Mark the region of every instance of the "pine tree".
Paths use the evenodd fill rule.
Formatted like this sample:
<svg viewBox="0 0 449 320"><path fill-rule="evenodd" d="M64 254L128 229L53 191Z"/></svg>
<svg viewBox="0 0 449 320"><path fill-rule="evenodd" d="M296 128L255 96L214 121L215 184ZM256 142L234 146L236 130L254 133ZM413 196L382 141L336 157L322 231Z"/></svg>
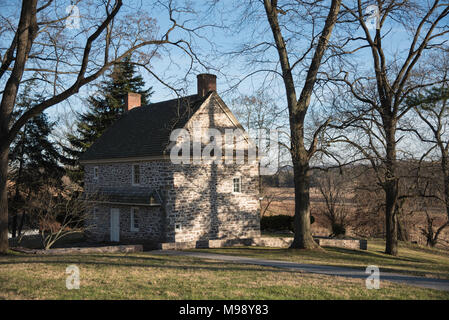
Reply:
<svg viewBox="0 0 449 320"><path fill-rule="evenodd" d="M11 223L11 234L16 237L16 231L20 235L25 217L25 213L33 195L37 194L44 187L61 187L61 179L64 174L64 170L60 164L60 154L58 149L50 139L51 129L56 123L50 122L46 114L42 113L29 120L19 132L15 140L13 141L9 157L10 161L11 173L8 179L12 182L13 188L10 193ZM12 115L15 119L34 105L40 98L35 96L31 93L34 83L26 84L24 91L18 98L16 112ZM18 221L19 212L21 214L22 220Z"/></svg>
<svg viewBox="0 0 449 320"><path fill-rule="evenodd" d="M145 90L145 83L141 75L136 74L135 66L131 62L129 56L121 62L115 65L105 81L101 82L100 89L101 93L99 97L92 96L88 97L88 110L84 113L77 114L76 129L75 133L66 135L71 147L65 147L64 150L69 156L64 162L72 168L67 172L72 180L78 183L82 183L82 171L78 163L79 158L103 133L110 126L124 113L125 98L128 92L133 92L141 94L141 101L142 105L147 105L152 94L152 86Z"/></svg>

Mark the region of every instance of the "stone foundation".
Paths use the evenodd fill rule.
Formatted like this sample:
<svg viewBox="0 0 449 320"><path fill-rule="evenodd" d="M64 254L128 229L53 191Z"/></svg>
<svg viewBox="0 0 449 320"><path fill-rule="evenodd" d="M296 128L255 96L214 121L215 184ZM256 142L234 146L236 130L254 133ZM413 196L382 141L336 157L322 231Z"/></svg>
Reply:
<svg viewBox="0 0 449 320"><path fill-rule="evenodd" d="M319 238L313 238L320 246L325 247L337 247L351 249L367 250L367 240L349 239L341 239ZM271 247L288 248L291 244L294 239L291 237L261 237L256 245L262 246Z"/></svg>
<svg viewBox="0 0 449 320"><path fill-rule="evenodd" d="M257 244L258 240L249 238L247 239L237 239L215 240L208 240L196 241L182 242L160 243L158 248L162 250L178 250L200 248L216 248L238 246L253 246Z"/></svg>
<svg viewBox="0 0 449 320"><path fill-rule="evenodd" d="M81 247L59 248L45 250L41 249L31 249L20 247L12 247L11 250L23 253L31 254L44 255L55 255L78 254L103 253L126 253L143 252L143 245L118 245L116 246L88 247Z"/></svg>
<svg viewBox="0 0 449 320"><path fill-rule="evenodd" d="M216 248L238 246L257 246L279 248L288 248L291 244L294 238L290 237L254 237L256 238L237 239L215 240L190 241L186 242L177 242L159 243L157 247L158 249L167 250L178 250L200 248ZM351 249L367 250L367 240L347 239L337 239L315 238L315 240L321 247L337 247Z"/></svg>
<svg viewBox="0 0 449 320"><path fill-rule="evenodd" d="M354 249L367 250L367 240L342 239L334 239L316 238L315 240L320 246L325 247L338 247L350 249Z"/></svg>
<svg viewBox="0 0 449 320"><path fill-rule="evenodd" d="M257 244L260 246L268 247L283 248L287 248L291 245L293 238L291 237L260 237Z"/></svg>

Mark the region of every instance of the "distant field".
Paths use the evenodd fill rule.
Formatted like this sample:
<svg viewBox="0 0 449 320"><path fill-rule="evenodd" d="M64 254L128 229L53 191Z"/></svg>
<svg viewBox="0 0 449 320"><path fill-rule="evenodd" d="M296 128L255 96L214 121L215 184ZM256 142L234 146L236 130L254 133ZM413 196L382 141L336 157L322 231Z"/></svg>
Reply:
<svg viewBox="0 0 449 320"><path fill-rule="evenodd" d="M261 208L264 215L280 215L278 214L294 215L294 188L266 188L265 195ZM328 236L330 232L329 224L325 217L322 215L321 210L325 204L322 196L316 188L311 188L310 194L311 204L311 213L315 218L315 223L311 225L313 234L319 236ZM426 239L421 233L420 228L426 227L426 217L424 212L413 212L413 215L408 218L410 226L410 241L416 241L420 244L426 244ZM439 247L449 249L449 226L441 233ZM352 215L355 209L355 205L352 200L353 194L347 194L345 201L345 206ZM441 209L441 215L436 217L437 225L443 221L445 217L444 209ZM348 227L348 236L358 236L352 232L351 227Z"/></svg>
<svg viewBox="0 0 449 320"><path fill-rule="evenodd" d="M219 261L203 260L187 257L141 254L103 254L60 256L29 256L18 254L0 257L0 299L445 299L449 299L449 292L424 289L383 282L380 290L367 290L363 279L352 279L303 273L274 268L226 263ZM80 273L80 290L70 290L66 289L66 267L73 264L79 267Z"/></svg>

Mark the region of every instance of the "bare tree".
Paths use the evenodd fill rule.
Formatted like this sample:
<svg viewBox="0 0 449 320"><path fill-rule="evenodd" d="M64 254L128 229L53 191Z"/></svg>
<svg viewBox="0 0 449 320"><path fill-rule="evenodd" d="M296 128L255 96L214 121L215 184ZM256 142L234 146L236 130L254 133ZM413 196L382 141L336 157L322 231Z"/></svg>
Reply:
<svg viewBox="0 0 449 320"><path fill-rule="evenodd" d="M289 117L291 144L290 149L294 171L295 193L295 211L294 222L295 236L291 248L317 248L318 246L312 237L310 225L310 161L314 154L318 151L320 135L328 124L330 119L319 125L312 135L311 143L307 147L305 139L305 120L310 106L314 88L317 80L317 75L327 48L332 31L336 23L341 4L341 0L333 0L329 6L323 5L319 0L311 3L286 1L281 3L276 0L263 0L265 15L268 21L275 44L271 44L276 50L281 71L282 81L284 85ZM289 23L294 19L300 17L301 10L312 16L313 22L307 26L313 29L321 28L319 33L312 36L308 47L300 57L289 51L288 44L284 36L290 34ZM305 80L298 95L297 91L298 81L295 81L294 70L300 63L305 63ZM318 22L324 11L325 18L320 27ZM282 19L279 15L287 17ZM290 41L295 41L294 36ZM315 7L315 11L310 9Z"/></svg>
<svg viewBox="0 0 449 320"><path fill-rule="evenodd" d="M338 172L335 170L328 170L321 173L317 179L318 190L324 199L325 205L321 210L322 214L326 217L331 227L331 236L335 237L344 236L346 233L346 228L348 224L349 211L346 205L346 197L350 191L348 182L351 181L348 177L348 173Z"/></svg>
<svg viewBox="0 0 449 320"><path fill-rule="evenodd" d="M422 56L431 50L439 50L444 37L449 31L446 21L449 11L449 5L439 0L429 2L415 1L390 1L378 0L373 10L374 14L375 30L371 31L367 21L367 10L372 2L359 0L342 4L343 19L350 30L345 36L347 40L345 48L338 53L339 57L345 54L345 63L339 65L336 70L340 77L333 79L344 83L356 101L354 109L345 111L349 119L346 125L354 129L352 136L346 132L340 141L344 141L358 150L364 159L368 159L376 173L378 184L382 187L385 197L385 208L386 254L398 255L397 240L397 219L396 210L399 193L398 189L399 177L397 173L398 144L402 138L397 136L401 129L400 121L407 115L411 108L405 104L406 98L415 90L441 82L426 71L425 65L419 63ZM391 53L383 46L383 41L391 30L392 24L403 27L407 37L402 38L401 47L409 40L405 55ZM364 52L370 56L371 71L366 71L360 67L357 54ZM357 32L360 27L362 31L360 36ZM350 62L351 57L355 62Z"/></svg>
<svg viewBox="0 0 449 320"><path fill-rule="evenodd" d="M49 249L58 241L72 234L86 232L93 225L87 223L90 216L89 214L94 206L94 202L86 201L85 195L79 190L74 190L67 188L64 192L55 194L54 190L48 189L43 191L39 195L33 202L34 204L28 210L33 213L33 219L37 222L43 247L45 250Z"/></svg>
<svg viewBox="0 0 449 320"><path fill-rule="evenodd" d="M289 210L288 209L288 201L290 197L288 193L285 192L285 190L279 188L275 188L264 186L262 189L263 201L261 201L261 217L266 216L270 211L274 211L273 208L274 204L276 204L276 208L285 212L282 214L288 214Z"/></svg>
<svg viewBox="0 0 449 320"><path fill-rule="evenodd" d="M0 21L2 38L12 40L0 52L0 83L2 87L0 110L0 253L6 253L8 248L8 231L7 182L9 146L22 126L32 117L78 93L81 88L99 77L116 62L132 54L143 67L158 80L166 84L152 69L152 58L162 55L169 56L172 47L187 56L191 63L187 65L187 73L191 70L194 63L198 60L190 42L202 28L191 24L190 19L181 17L194 13L192 8L177 6L173 0L145 2L149 9L165 10L169 21L165 30L158 28L156 20L149 15L146 7L141 6L136 8L124 7L121 0L83 2L75 1L75 5L67 8L57 1L49 0L41 3L36 0L23 0L20 15L17 21L12 21L8 16L0 15ZM11 116L21 84L32 79L39 81L38 86L44 99L10 123ZM80 17L76 8L85 10L86 14ZM68 26L76 28L68 32Z"/></svg>
<svg viewBox="0 0 449 320"><path fill-rule="evenodd" d="M420 160L420 169L417 175L417 180L425 182L425 187L420 189L420 195L425 198L431 198L442 204L445 209L446 215L446 219L437 227L435 218L425 209L427 226L421 229L422 233L426 236L427 244L431 246L435 246L442 231L449 226L449 138L448 134L449 124L449 90L446 84L440 87L435 87L409 99L408 105L413 106L414 112L424 124L427 130L422 130L418 127L408 129L415 133L423 143L429 145L428 151L424 152ZM429 168L431 172L436 174L429 174ZM433 184L434 188L428 187ZM426 166L428 169L426 173Z"/></svg>
<svg viewBox="0 0 449 320"><path fill-rule="evenodd" d="M426 215L426 226L421 228L421 231L423 235L424 235L426 239L426 243L428 246L435 247L443 230L448 226L449 226L449 222L447 220L438 226L436 226L435 217L432 217L427 210L425 211Z"/></svg>
<svg viewBox="0 0 449 320"><path fill-rule="evenodd" d="M385 209L384 192L382 187L378 182L378 178L374 169L368 164L358 166L352 189L354 205L354 214L351 218L351 225L357 235L367 237L385 237L385 225L384 220ZM412 161L403 161L398 164L397 170L397 174L400 179L398 186L398 201L396 202L395 213L397 217L398 240L404 241L408 241L411 228L415 225L412 222L416 212L418 212L422 206L421 200L417 191L416 180L416 164Z"/></svg>
<svg viewBox="0 0 449 320"><path fill-rule="evenodd" d="M286 111L279 107L279 105L269 97L266 96L263 91L259 90L255 94L249 95L246 94L238 96L231 101L231 107L234 113L247 131L262 129L267 130L276 129L284 127L284 120L286 120Z"/></svg>
<svg viewBox="0 0 449 320"><path fill-rule="evenodd" d="M262 131L267 137L270 132L276 130L279 132L283 132L287 122L285 109L280 108L278 104L271 98L266 96L263 91L259 91L252 95L240 95L231 101L231 107L234 113L252 138L257 144L260 151L265 154L263 165L270 165L278 167L278 173L281 166L281 160L287 150L281 146L278 147L278 151L275 155L267 151L268 145L271 146L275 143L278 144L280 140L274 141L257 141L262 135ZM282 192L268 187L260 175L259 177L259 200L261 208L261 218L267 212L272 203L282 200ZM259 166L262 164L259 161Z"/></svg>

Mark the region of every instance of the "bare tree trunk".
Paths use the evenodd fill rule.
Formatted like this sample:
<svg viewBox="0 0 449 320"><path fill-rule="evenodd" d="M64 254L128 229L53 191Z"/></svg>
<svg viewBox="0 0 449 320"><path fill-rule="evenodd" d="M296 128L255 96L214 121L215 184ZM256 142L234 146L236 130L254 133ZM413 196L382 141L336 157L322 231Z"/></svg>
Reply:
<svg viewBox="0 0 449 320"><path fill-rule="evenodd" d="M397 232L398 236L397 239L400 241L409 241L409 235L404 224L401 220L399 216L397 216ZM395 214L397 215L397 213Z"/></svg>
<svg viewBox="0 0 449 320"><path fill-rule="evenodd" d="M397 196L397 188L394 182L390 182L385 189L386 199L386 209L385 213L386 231L386 246L385 253L393 255L397 255L398 251L397 247L398 243L397 239L398 235L397 230L397 217L394 209L396 204Z"/></svg>
<svg viewBox="0 0 449 320"><path fill-rule="evenodd" d="M26 217L26 213L24 210L21 215L20 224L19 222L17 233L17 234L19 238L22 234L23 227L25 222Z"/></svg>
<svg viewBox="0 0 449 320"><path fill-rule="evenodd" d="M443 179L444 181L444 198L447 217L447 220L449 224L449 169L448 171L449 165L449 154L448 147L448 143L445 148L442 142L440 142L441 158L441 165L444 177Z"/></svg>
<svg viewBox="0 0 449 320"><path fill-rule="evenodd" d="M12 217L11 231L12 237L16 237L16 233L18 229L18 211L19 206L18 205L21 199L20 190L20 186L22 182L23 169L24 163L24 153L25 141L27 133L27 126L25 124L20 143L21 143L21 149L19 157L19 166L15 183L15 191L13 200Z"/></svg>
<svg viewBox="0 0 449 320"><path fill-rule="evenodd" d="M11 72L11 75L6 83L0 106L0 139L2 147L0 151L0 175L1 179L0 184L0 253L7 254L8 246L8 213L7 190L7 179L8 165L9 143L3 143L8 140L10 117L14 106L19 86L24 70L26 61L31 48L32 43L36 35L37 30L36 13L37 0L23 0L20 19L18 26L18 31L17 46L14 66Z"/></svg>
<svg viewBox="0 0 449 320"><path fill-rule="evenodd" d="M311 233L310 216L310 201L309 197L310 179L310 175L308 163L304 164L296 163L294 165L295 200L295 207L294 226L295 232L294 239L291 245L291 248L314 248L318 247L317 243L314 240Z"/></svg>
<svg viewBox="0 0 449 320"><path fill-rule="evenodd" d="M11 234L14 239L17 235L17 212L15 210L11 210L13 211L12 215L11 228Z"/></svg>
<svg viewBox="0 0 449 320"><path fill-rule="evenodd" d="M18 205L21 199L20 192L19 188L21 181L23 166L23 147L22 149L22 154L20 158L19 169L18 168L17 178L15 182L15 191L13 201L13 205L11 209L12 218L11 227L11 233L13 238L17 237L16 236L17 231L18 227Z"/></svg>
<svg viewBox="0 0 449 320"><path fill-rule="evenodd" d="M386 159L385 163L386 167L385 182L384 188L386 199L386 208L385 212L386 226L386 246L385 253L396 256L398 253L398 243L397 239L398 235L397 224L396 208L398 197L398 179L396 175L396 147L395 128L396 126L391 119L387 119L384 123L385 133L387 146L386 147Z"/></svg>
<svg viewBox="0 0 449 320"><path fill-rule="evenodd" d="M9 150L7 149L0 154L0 254L6 254L8 250L8 210L7 191L7 187L6 180L7 182L8 162L8 158Z"/></svg>

